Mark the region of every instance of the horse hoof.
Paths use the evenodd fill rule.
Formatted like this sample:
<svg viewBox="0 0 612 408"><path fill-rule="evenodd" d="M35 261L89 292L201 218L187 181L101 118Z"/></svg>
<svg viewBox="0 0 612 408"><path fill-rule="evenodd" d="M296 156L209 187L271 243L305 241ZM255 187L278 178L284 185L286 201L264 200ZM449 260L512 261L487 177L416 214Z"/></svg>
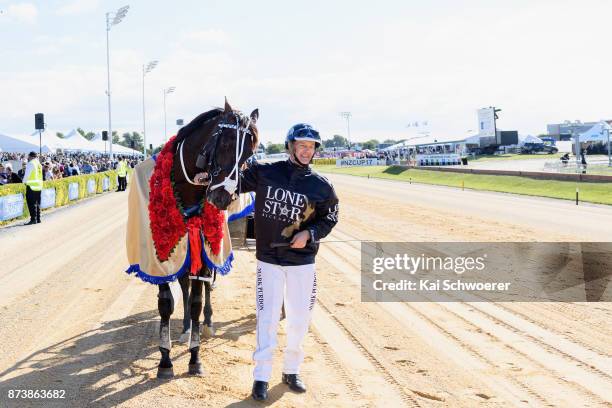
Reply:
<svg viewBox="0 0 612 408"><path fill-rule="evenodd" d="M173 367L163 368L165 367L158 367L157 376L158 379L170 379L174 377Z"/></svg>
<svg viewBox="0 0 612 408"><path fill-rule="evenodd" d="M189 342L191 333L191 331L186 331L182 333L179 339L180 344L181 343L185 343Z"/></svg>
<svg viewBox="0 0 612 408"><path fill-rule="evenodd" d="M207 338L211 338L215 336L215 330L212 325L208 326L209 325L203 325L202 328L202 333L203 337Z"/></svg>
<svg viewBox="0 0 612 408"><path fill-rule="evenodd" d="M201 376L205 375L204 374L204 371L201 363L197 363L193 364L189 364L189 369L188 371L190 375Z"/></svg>

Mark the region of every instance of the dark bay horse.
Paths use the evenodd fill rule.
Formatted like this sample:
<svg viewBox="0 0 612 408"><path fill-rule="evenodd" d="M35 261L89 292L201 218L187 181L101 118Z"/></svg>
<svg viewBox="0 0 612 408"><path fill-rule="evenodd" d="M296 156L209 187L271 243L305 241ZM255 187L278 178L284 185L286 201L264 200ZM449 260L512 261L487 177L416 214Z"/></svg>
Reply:
<svg viewBox="0 0 612 408"><path fill-rule="evenodd" d="M252 155L258 144L258 131L256 125L259 115L257 108L248 117L232 108L226 99L224 109L214 109L200 115L179 131L174 144L174 158L172 170L172 178L174 182L174 194L181 203L184 212L190 216L197 215L201 209L203 201L207 200L221 210L225 210L236 196L239 168ZM189 325L188 312L191 321L189 373L195 375L204 374L199 356L200 332L199 316L202 312L202 287L204 283L205 293L204 321L205 333L212 334L212 308L210 298L212 274L204 263L198 276L190 276L187 272L180 280L185 308L185 317L183 321L183 333L187 332ZM160 330L160 347L161 357L157 374L158 378L170 378L174 376L170 352L171 346L169 326L171 316L174 310L174 300L168 283L159 284L158 309L161 317ZM203 174L209 175L206 181L195 180L196 176Z"/></svg>

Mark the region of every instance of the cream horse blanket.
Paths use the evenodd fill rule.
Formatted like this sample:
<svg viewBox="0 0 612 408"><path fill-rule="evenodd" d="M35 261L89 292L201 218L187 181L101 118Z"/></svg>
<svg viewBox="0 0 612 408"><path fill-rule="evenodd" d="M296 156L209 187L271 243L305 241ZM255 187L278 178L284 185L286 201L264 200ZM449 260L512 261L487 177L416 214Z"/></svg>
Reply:
<svg viewBox="0 0 612 408"><path fill-rule="evenodd" d="M150 227L148 206L149 202L149 182L156 162L151 157L135 167L129 189L128 204L128 218L126 239L127 257L130 265L126 272L130 274L134 273L143 281L155 284L161 284L173 281L189 271L191 261L188 249L188 239L187 234L181 238L167 261L162 262L157 258ZM202 245L202 264L207 266L210 270L225 275L230 272L232 267L233 255L229 231L227 223L245 216L252 212L254 207L254 194L240 194L238 199L234 201L226 211L223 229L223 241L218 255L213 254L208 244Z"/></svg>

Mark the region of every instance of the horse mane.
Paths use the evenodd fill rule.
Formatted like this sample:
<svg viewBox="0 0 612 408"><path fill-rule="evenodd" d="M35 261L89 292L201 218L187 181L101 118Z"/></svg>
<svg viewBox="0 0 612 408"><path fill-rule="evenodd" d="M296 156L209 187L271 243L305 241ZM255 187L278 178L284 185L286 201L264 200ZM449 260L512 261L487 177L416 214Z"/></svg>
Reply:
<svg viewBox="0 0 612 408"><path fill-rule="evenodd" d="M177 146L182 141L191 135L208 121L215 119L225 112L223 108L216 107L199 115L188 124L180 129L179 130L175 139L174 145ZM239 111L235 111L238 115L240 124L246 127L247 121L247 117ZM253 149L258 145L259 139L258 131L253 134Z"/></svg>
<svg viewBox="0 0 612 408"><path fill-rule="evenodd" d="M211 110L203 113L199 115L188 124L180 129L176 137L175 141L175 145L177 145L205 123L220 116L224 111L222 108L215 108Z"/></svg>

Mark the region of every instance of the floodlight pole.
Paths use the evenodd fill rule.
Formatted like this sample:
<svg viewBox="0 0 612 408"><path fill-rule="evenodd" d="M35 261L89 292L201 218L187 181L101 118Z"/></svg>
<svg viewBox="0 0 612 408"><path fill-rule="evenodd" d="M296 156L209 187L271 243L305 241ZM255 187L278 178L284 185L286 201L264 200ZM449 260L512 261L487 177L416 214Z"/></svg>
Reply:
<svg viewBox="0 0 612 408"><path fill-rule="evenodd" d="M608 167L612 167L612 157L611 146L610 131L607 127L605 130L607 135L607 139L608 155Z"/></svg>
<svg viewBox="0 0 612 408"><path fill-rule="evenodd" d="M143 63L142 84L142 96L143 118L143 145L144 145L143 149L144 159L146 160L147 156L146 147L147 146L146 141L146 128L145 107L145 77L146 73L145 69L145 65Z"/></svg>
<svg viewBox="0 0 612 408"><path fill-rule="evenodd" d="M174 92L175 88L174 86L171 87L163 89L163 97L164 117L164 136L166 143L168 139L167 130L167 125L166 104L166 95L167 95Z"/></svg>
<svg viewBox="0 0 612 408"><path fill-rule="evenodd" d="M110 142L109 145L109 155L111 162L112 167L113 156L112 143L113 136L112 131L111 108L111 95L110 72L110 62L109 39L109 35L112 25L116 25L120 23L127 13L129 6L123 6L115 12L106 12L106 40L107 62L107 90L106 92L108 100L108 133ZM111 15L113 16L113 20L111 22Z"/></svg>
<svg viewBox="0 0 612 408"><path fill-rule="evenodd" d="M166 104L166 97L167 93L165 88L163 91L163 96L164 116L164 139L167 143L168 138L167 133L167 123Z"/></svg>
<svg viewBox="0 0 612 408"><path fill-rule="evenodd" d="M110 20L110 14L108 11L106 14L106 40L107 62L107 88L108 114L108 132L110 140L109 149L109 155L111 162L111 168L112 166L113 157L112 144L112 136L111 113L111 104L110 81L110 63L109 44Z"/></svg>
<svg viewBox="0 0 612 408"><path fill-rule="evenodd" d="M350 152L351 146L350 127L350 119L352 115L351 112L341 112L340 114L347 122L347 130L348 142L349 146L348 147Z"/></svg>
<svg viewBox="0 0 612 408"><path fill-rule="evenodd" d="M156 67L158 61L150 61L147 65L143 65L142 81L143 87L142 91L143 119L143 154L145 161L147 157L146 129L145 110L145 75Z"/></svg>

